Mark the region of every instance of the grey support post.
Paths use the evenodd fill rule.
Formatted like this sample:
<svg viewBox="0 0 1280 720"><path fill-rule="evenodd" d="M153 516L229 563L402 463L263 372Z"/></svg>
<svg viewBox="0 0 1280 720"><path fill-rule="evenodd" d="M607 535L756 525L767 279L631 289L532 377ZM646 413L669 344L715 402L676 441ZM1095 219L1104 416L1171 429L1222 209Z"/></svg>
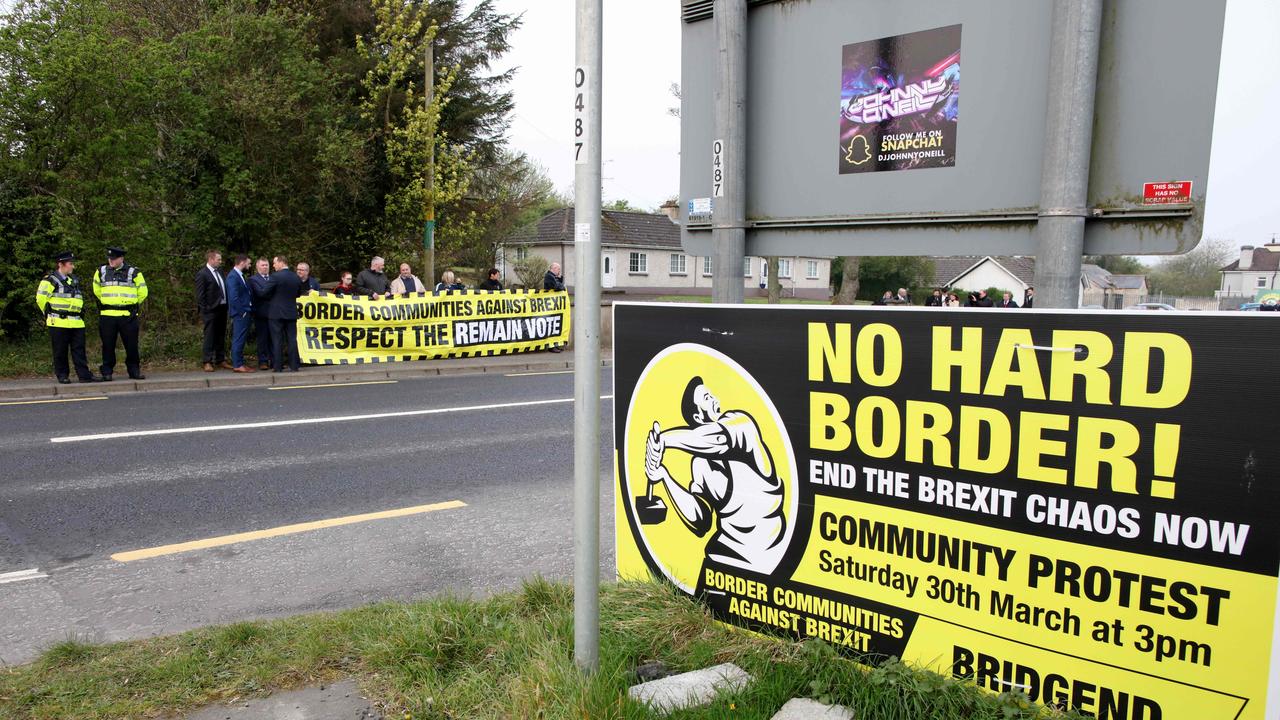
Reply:
<svg viewBox="0 0 1280 720"><path fill-rule="evenodd" d="M1036 308L1077 308L1079 298L1079 287L1087 207L1091 146L1103 0L1055 0L1052 19L1046 133L1043 157L1040 210L1037 227L1038 243L1035 274Z"/></svg>
<svg viewBox="0 0 1280 720"><path fill-rule="evenodd" d="M599 661L599 564L600 342L601 186L602 0L576 0L576 66L574 74L575 240L576 281L574 287L574 488L574 656L577 667L586 672L595 672Z"/></svg>
<svg viewBox="0 0 1280 720"><path fill-rule="evenodd" d="M720 160L720 182L713 187L713 231L714 255L712 293L714 303L742 303L744 292L743 269L745 246L746 161L746 98L747 0L715 0L713 20L718 47L717 82L714 97L714 125L716 138L711 160Z"/></svg>

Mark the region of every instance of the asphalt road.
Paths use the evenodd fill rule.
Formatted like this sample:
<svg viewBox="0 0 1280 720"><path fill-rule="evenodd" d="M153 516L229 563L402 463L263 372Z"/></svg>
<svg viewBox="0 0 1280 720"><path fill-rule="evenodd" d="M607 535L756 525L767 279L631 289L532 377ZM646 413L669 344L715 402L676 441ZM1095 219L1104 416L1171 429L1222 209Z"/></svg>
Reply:
<svg viewBox="0 0 1280 720"><path fill-rule="evenodd" d="M174 632L196 626L448 593L479 596L511 588L535 574L566 580L572 575L572 373L452 376L349 386L127 394L94 401L0 406L0 604L8 618L0 626L0 663L27 662L45 645L70 637L103 642ZM601 407L601 574L613 576L610 399ZM279 535L264 531L303 523L321 526ZM354 517L416 507L399 517ZM181 550L170 545L209 540L204 548ZM612 393L607 369L600 392Z"/></svg>

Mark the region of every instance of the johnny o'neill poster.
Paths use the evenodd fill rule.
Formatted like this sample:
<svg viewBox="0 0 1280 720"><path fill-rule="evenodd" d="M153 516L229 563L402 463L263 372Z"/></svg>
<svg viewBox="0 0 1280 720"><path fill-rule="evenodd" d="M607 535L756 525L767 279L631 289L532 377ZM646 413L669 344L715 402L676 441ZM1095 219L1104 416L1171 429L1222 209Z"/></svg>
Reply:
<svg viewBox="0 0 1280 720"><path fill-rule="evenodd" d="M842 49L839 155L839 173L843 174L954 166L959 112L961 25L954 25L846 45Z"/></svg>
<svg viewBox="0 0 1280 720"><path fill-rule="evenodd" d="M617 568L621 578L663 578L709 606L720 619L764 632L824 639L856 658L896 656L999 692L1019 688L1033 700L1112 720L1274 719L1280 715L1280 663L1277 659L1277 575L1280 570L1280 448L1273 426L1258 422L1280 408L1280 385L1266 376L1280 342L1280 323L1262 313L1138 313L618 304L614 304Z"/></svg>

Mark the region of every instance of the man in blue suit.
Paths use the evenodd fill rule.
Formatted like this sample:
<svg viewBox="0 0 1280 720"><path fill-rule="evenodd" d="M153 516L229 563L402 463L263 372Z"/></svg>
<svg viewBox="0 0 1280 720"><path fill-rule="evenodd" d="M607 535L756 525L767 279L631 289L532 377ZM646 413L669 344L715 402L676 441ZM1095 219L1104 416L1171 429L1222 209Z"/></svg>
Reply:
<svg viewBox="0 0 1280 720"><path fill-rule="evenodd" d="M233 268L226 278L228 305L228 313L232 323L231 359L234 373L254 373L254 368L245 365L243 351L248 338L249 329L253 321L253 311L252 292L244 276L251 262L245 254L235 255Z"/></svg>
<svg viewBox="0 0 1280 720"><path fill-rule="evenodd" d="M268 370L272 368L270 325L267 312L269 303L268 302L267 290L270 279L269 271L270 267L269 261L265 258L259 258L256 262L256 272L247 278L252 291L258 365L258 370Z"/></svg>
<svg viewBox="0 0 1280 720"><path fill-rule="evenodd" d="M267 310L269 320L272 343L273 372L282 372L284 354L288 352L289 362L289 371L296 372L300 367L296 334L298 314L296 299L308 291L297 274L289 268L288 260L282 256L275 256L273 260L273 272L267 285L266 293L269 299Z"/></svg>

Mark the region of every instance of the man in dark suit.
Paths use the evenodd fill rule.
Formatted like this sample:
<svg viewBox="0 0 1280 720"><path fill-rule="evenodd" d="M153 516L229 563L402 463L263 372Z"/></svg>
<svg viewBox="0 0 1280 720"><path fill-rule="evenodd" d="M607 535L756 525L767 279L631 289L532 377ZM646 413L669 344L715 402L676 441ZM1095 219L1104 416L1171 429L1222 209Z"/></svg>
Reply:
<svg viewBox="0 0 1280 720"><path fill-rule="evenodd" d="M253 322L252 311L252 293L243 273L248 271L250 260L245 254L235 255L233 268L226 277L228 300L228 312L232 323L231 362L233 366L233 372L242 373L254 372L254 368L245 364L244 357L244 347L247 342L249 329Z"/></svg>
<svg viewBox="0 0 1280 720"><path fill-rule="evenodd" d="M297 372L300 367L296 335L296 329L298 316L296 300L307 291L299 276L289 268L288 260L282 256L276 256L273 260L273 272L268 283L267 292L269 297L268 314L271 332L273 368L274 372L282 372L284 354L288 352L290 372Z"/></svg>
<svg viewBox="0 0 1280 720"><path fill-rule="evenodd" d="M256 272L247 279L252 292L253 306L253 314L255 323L256 347L259 370L270 370L273 366L272 360L270 326L268 315L268 299L267 290L270 279L269 271L271 266L266 258L259 258L256 262Z"/></svg>
<svg viewBox="0 0 1280 720"><path fill-rule="evenodd" d="M206 253L207 265L197 273L195 280L196 303L204 325L203 348L203 369L207 372L214 372L216 367L233 368L225 359L226 326L227 322L227 297L224 279L219 270L222 260L221 252L211 250Z"/></svg>

